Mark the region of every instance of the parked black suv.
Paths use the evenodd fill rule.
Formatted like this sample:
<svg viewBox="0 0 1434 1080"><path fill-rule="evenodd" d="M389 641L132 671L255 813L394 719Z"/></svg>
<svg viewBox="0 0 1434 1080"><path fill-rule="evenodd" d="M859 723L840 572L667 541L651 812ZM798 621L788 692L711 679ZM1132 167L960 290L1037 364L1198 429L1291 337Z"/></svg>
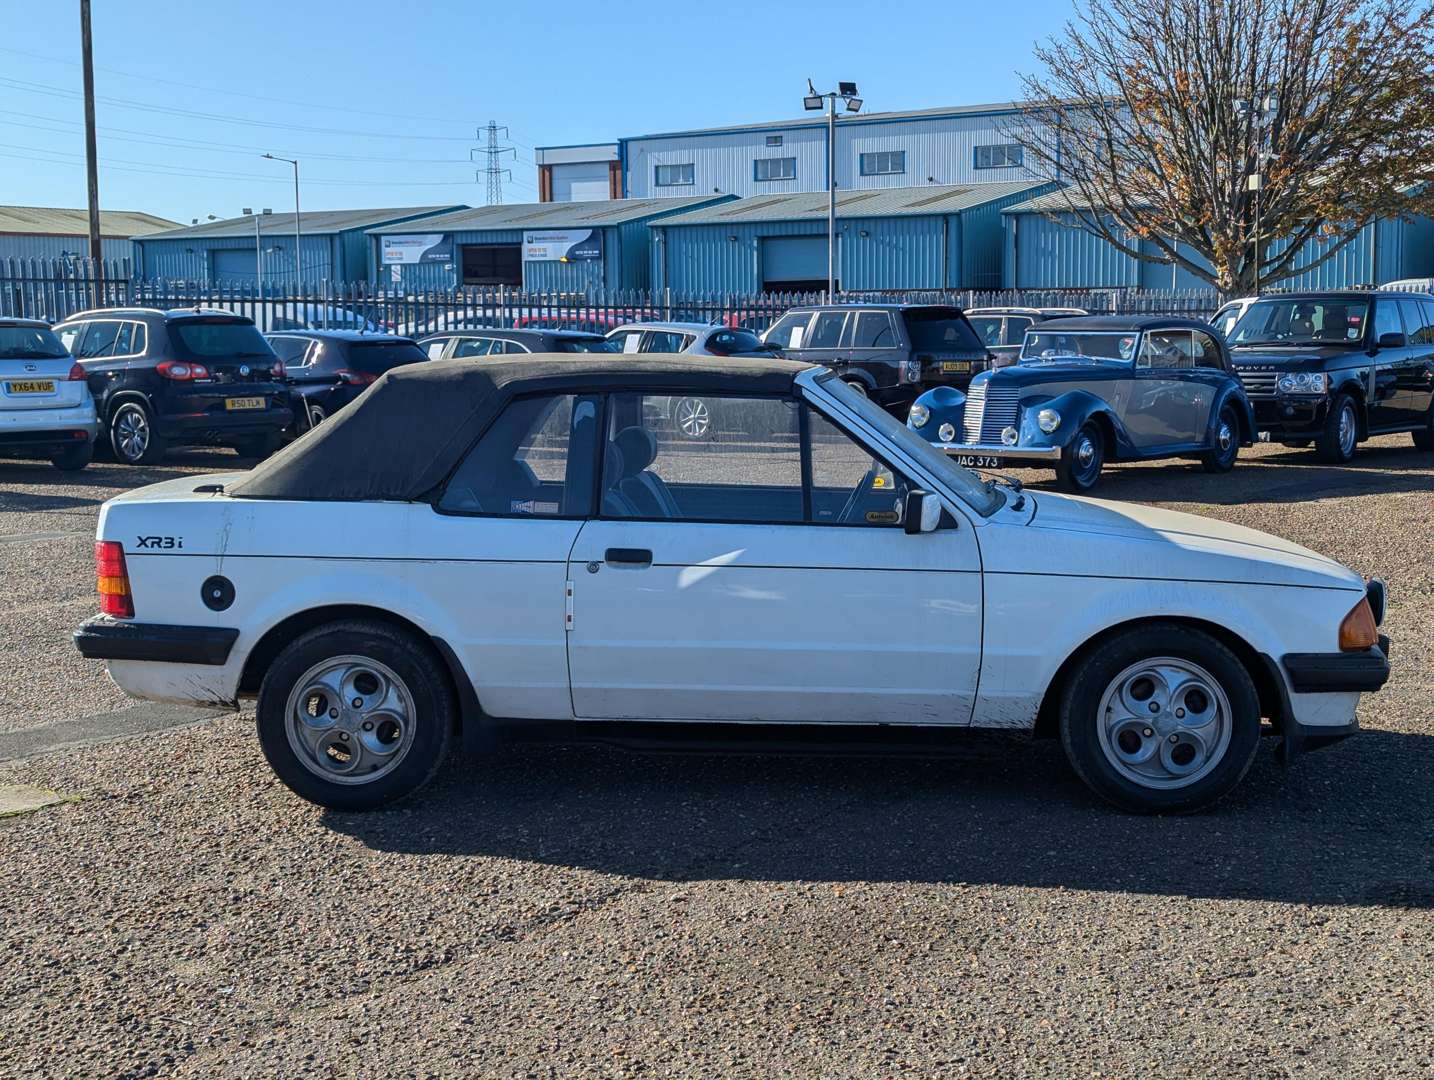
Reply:
<svg viewBox="0 0 1434 1080"><path fill-rule="evenodd" d="M293 407L307 411L307 425L301 412L299 429L316 425L349 403L380 376L393 367L428 360L428 355L413 339L389 334L360 332L349 330L301 330L267 334L267 339L283 363L285 376L297 399Z"/></svg>
<svg viewBox="0 0 1434 1080"><path fill-rule="evenodd" d="M1368 289L1270 295L1252 303L1227 336L1233 363L1254 408L1259 429L1273 440L1299 449L1313 444L1321 460L1338 464L1352 459L1357 443L1377 434L1411 432L1417 448L1434 450L1434 295Z"/></svg>
<svg viewBox="0 0 1434 1080"><path fill-rule="evenodd" d="M974 375L991 367L992 356L959 307L941 305L891 304L851 304L793 308L772 326L762 337L764 344L776 346L790 359L827 365L835 369L843 379L904 419L904 408L925 390L944 385L964 388Z"/></svg>
<svg viewBox="0 0 1434 1080"><path fill-rule="evenodd" d="M122 464L150 464L160 460L170 444L228 445L245 457L264 458L281 444L281 433L294 420L278 357L248 317L203 309L107 308L81 312L55 327L55 333L85 369L100 421L99 447L108 447Z"/></svg>

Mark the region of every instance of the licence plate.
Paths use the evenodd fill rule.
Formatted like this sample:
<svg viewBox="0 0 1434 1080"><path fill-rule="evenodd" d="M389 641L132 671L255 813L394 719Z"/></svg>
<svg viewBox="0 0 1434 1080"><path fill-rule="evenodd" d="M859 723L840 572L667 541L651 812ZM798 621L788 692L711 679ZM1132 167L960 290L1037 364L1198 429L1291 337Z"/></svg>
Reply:
<svg viewBox="0 0 1434 1080"><path fill-rule="evenodd" d="M225 404L226 410L264 409L266 401L261 397L226 398Z"/></svg>
<svg viewBox="0 0 1434 1080"><path fill-rule="evenodd" d="M972 455L963 454L954 456L957 464L969 468L977 468L998 469L1002 467L1001 459L993 455Z"/></svg>
<svg viewBox="0 0 1434 1080"><path fill-rule="evenodd" d="M971 361L941 361L940 368L943 373L969 373L971 370Z"/></svg>
<svg viewBox="0 0 1434 1080"><path fill-rule="evenodd" d="M11 381L6 384L7 393L15 394L27 394L50 393L55 392L55 383L51 380L34 380L30 381Z"/></svg>

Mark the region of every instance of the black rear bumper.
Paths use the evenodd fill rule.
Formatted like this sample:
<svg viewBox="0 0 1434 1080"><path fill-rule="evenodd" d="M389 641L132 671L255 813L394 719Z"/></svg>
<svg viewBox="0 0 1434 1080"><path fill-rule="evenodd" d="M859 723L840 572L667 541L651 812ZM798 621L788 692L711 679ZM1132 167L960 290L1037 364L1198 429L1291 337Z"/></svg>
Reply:
<svg viewBox="0 0 1434 1080"><path fill-rule="evenodd" d="M90 659L146 661L221 666L226 662L240 631L232 628L201 627L128 622L98 615L86 621L72 635L80 654Z"/></svg>

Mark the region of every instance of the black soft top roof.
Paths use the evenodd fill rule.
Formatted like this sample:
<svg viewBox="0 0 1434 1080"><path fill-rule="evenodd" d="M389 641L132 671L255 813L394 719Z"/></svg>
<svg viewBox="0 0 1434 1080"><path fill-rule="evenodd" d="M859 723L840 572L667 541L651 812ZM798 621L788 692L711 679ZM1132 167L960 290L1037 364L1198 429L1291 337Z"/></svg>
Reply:
<svg viewBox="0 0 1434 1080"><path fill-rule="evenodd" d="M615 354L538 354L508 358L463 358L400 366L382 375L353 404L225 489L234 497L318 501L419 500L440 484L510 399L524 394L622 390L775 395L791 392L795 376L811 365L772 359L711 358L671 354L643 354L640 358Z"/></svg>

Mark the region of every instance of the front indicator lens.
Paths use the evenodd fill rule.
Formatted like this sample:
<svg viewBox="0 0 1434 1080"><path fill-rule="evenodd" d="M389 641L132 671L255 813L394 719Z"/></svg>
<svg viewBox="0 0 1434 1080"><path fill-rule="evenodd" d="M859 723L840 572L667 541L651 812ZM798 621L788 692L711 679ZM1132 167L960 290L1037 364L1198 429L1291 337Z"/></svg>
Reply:
<svg viewBox="0 0 1434 1080"><path fill-rule="evenodd" d="M1363 597L1345 617L1340 625L1339 636L1339 647L1341 651L1363 651L1378 645L1378 632L1374 616L1367 597Z"/></svg>
<svg viewBox="0 0 1434 1080"><path fill-rule="evenodd" d="M1040 430L1047 435L1053 433L1060 427L1061 419L1058 411L1051 409L1041 409L1037 415L1037 424Z"/></svg>
<svg viewBox="0 0 1434 1080"><path fill-rule="evenodd" d="M950 422L942 424L938 430L938 435L941 441L947 443L955 441L956 432L954 427Z"/></svg>
<svg viewBox="0 0 1434 1080"><path fill-rule="evenodd" d="M920 403L916 403L911 406L909 414L909 421L912 427L917 428L923 427L930 420L930 412L928 407Z"/></svg>

